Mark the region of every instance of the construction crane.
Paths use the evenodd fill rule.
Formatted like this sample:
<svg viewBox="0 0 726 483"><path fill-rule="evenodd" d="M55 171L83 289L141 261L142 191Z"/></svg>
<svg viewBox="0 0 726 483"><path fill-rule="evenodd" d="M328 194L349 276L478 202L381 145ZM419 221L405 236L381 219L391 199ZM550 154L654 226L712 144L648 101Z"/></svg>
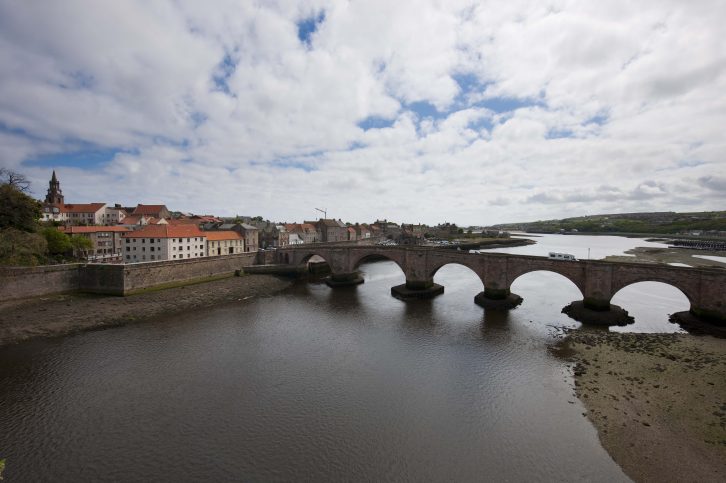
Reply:
<svg viewBox="0 0 726 483"><path fill-rule="evenodd" d="M316 208L314 209L324 214L324 219L327 219L327 209L324 209Z"/></svg>

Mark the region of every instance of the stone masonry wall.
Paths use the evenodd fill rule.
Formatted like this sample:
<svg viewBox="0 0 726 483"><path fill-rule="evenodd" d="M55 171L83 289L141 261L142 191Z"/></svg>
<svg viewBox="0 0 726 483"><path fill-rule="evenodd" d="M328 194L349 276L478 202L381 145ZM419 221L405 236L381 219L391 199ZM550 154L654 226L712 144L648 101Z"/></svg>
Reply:
<svg viewBox="0 0 726 483"><path fill-rule="evenodd" d="M239 254L175 261L164 261L133 264L76 264L35 267L16 267L0 268L0 301L78 291L114 295L125 295L151 288L231 275L238 269L257 263L258 253L243 253Z"/></svg>
<svg viewBox="0 0 726 483"><path fill-rule="evenodd" d="M61 265L34 267L8 267L0 268L0 301L10 300L45 295L76 291L79 285L79 270L80 264L73 264L69 265Z"/></svg>
<svg viewBox="0 0 726 483"><path fill-rule="evenodd" d="M178 261L165 261L123 265L123 295L130 294L141 290L165 285L217 277L234 274L235 270L255 264L257 259L257 253L244 253L240 254L201 258Z"/></svg>

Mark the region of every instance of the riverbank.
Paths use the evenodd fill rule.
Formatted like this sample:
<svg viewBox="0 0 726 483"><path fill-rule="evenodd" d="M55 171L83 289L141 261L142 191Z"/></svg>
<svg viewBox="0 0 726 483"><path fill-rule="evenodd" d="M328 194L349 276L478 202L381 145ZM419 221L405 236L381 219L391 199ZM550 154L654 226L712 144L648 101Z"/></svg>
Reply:
<svg viewBox="0 0 726 483"><path fill-rule="evenodd" d="M572 330L558 346L558 352L574 361L575 392L588 410L586 414L596 427L603 446L630 477L637 481L726 481L726 369L726 340L707 336L698 337L686 334L636 334Z"/></svg>
<svg viewBox="0 0 726 483"><path fill-rule="evenodd" d="M10 344L37 337L56 337L81 331L114 326L149 319L161 315L172 315L190 310L238 302L254 297L271 295L291 286L292 281L269 275L248 275L240 277L231 277L203 283L153 291L125 297L84 294L68 294L0 302L0 346Z"/></svg>
<svg viewBox="0 0 726 483"><path fill-rule="evenodd" d="M679 248L665 248L638 247L625 251L625 254L632 256L615 255L604 258L605 261L620 262L653 263L675 264L686 265L692 267L719 267L726 268L726 263L716 260L712 260L696 257L699 256L713 256L724 257L724 253L704 250L699 250Z"/></svg>

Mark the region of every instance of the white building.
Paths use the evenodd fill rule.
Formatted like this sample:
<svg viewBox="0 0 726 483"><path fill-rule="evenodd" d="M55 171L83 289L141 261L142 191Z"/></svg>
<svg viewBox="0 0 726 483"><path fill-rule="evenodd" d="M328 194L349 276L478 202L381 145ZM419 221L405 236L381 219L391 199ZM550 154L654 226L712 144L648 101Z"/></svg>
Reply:
<svg viewBox="0 0 726 483"><path fill-rule="evenodd" d="M147 225L137 230L123 235L123 259L125 263L133 263L149 261L187 259L205 257L207 249L207 234L203 232L195 225Z"/></svg>
<svg viewBox="0 0 726 483"><path fill-rule="evenodd" d="M44 221L55 221L68 224L77 225L101 225L106 224L106 203L91 203L89 204L44 204L42 219Z"/></svg>
<svg viewBox="0 0 726 483"><path fill-rule="evenodd" d="M214 256L244 253L244 237L238 232L224 230L226 231L210 231L204 232L207 238L207 256Z"/></svg>

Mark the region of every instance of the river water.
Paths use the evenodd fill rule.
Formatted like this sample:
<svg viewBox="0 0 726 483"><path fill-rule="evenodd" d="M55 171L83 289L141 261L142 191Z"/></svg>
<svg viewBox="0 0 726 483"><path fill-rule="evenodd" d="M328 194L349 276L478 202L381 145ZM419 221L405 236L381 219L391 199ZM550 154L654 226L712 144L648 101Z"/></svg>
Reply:
<svg viewBox="0 0 726 483"><path fill-rule="evenodd" d="M508 313L486 312L472 302L483 286L475 274L463 266L447 265L438 272L435 280L446 287L445 294L431 301L402 302L390 296L390 287L405 282L402 272L392 261L363 265L364 285L334 290L321 283L299 283L283 293L210 310L50 340L38 340L0 349L0 458L7 458L6 481L292 481L390 480L419 481L627 481L625 476L600 445L594 428L583 415L584 408L574 395L569 364L551 354L561 326L580 327L559 312L564 305L581 297L577 288L559 275L543 272L524 275L511 288L525 299L522 306ZM662 284L641 284L624 289L616 302L636 315L636 324L625 330L670 331L679 329L667 322L667 313L687 309L685 295ZM559 241L540 239L539 254L552 250ZM593 237L562 237L569 243L594 243ZM618 238L618 244L644 245L643 241Z"/></svg>

